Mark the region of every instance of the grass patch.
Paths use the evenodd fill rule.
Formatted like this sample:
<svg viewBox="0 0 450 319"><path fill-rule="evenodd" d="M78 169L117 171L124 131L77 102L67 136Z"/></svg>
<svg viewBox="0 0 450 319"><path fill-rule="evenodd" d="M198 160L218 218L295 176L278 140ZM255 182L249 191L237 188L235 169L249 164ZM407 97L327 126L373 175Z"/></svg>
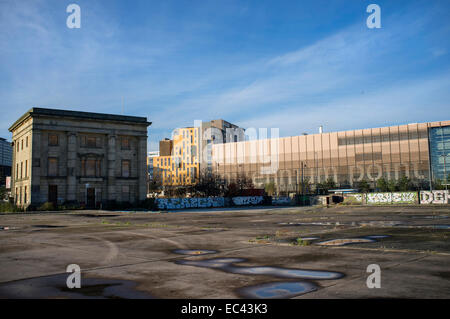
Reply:
<svg viewBox="0 0 450 319"><path fill-rule="evenodd" d="M311 244L310 241L306 240L304 240L301 238L297 238L295 242L294 241L294 245L301 246L309 246Z"/></svg>

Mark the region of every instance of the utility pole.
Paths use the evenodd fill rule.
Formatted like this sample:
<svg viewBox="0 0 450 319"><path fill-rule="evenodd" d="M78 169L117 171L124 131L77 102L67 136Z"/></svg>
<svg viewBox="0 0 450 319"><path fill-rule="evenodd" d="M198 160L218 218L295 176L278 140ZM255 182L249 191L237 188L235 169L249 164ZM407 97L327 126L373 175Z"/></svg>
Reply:
<svg viewBox="0 0 450 319"><path fill-rule="evenodd" d="M448 178L446 170L446 158L448 154L446 155L442 154L442 155L439 156L442 157L443 157L444 169L445 186L446 190L448 190Z"/></svg>
<svg viewBox="0 0 450 319"><path fill-rule="evenodd" d="M301 183L302 191L302 206L304 206L304 167L306 166L303 162L302 160L301 165L301 177L302 185Z"/></svg>

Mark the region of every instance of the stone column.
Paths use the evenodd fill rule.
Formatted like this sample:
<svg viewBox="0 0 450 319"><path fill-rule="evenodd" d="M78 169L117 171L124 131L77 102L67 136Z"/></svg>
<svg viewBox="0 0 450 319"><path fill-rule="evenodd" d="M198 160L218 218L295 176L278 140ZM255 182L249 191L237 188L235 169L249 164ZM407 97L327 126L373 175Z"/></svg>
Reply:
<svg viewBox="0 0 450 319"><path fill-rule="evenodd" d="M16 146L17 141L14 141L14 137L13 135L12 150L12 156L11 179L11 183L10 187L12 196L14 198L14 202L15 204L17 200L15 191L16 169L16 154L17 144ZM31 175L31 170L30 172L30 177Z"/></svg>
<svg viewBox="0 0 450 319"><path fill-rule="evenodd" d="M76 156L77 146L77 136L75 132L68 132L67 135L67 195L66 197L68 201L75 201L77 197L77 193L76 170L76 164L77 160Z"/></svg>
<svg viewBox="0 0 450 319"><path fill-rule="evenodd" d="M31 186L30 199L31 204L38 204L47 200L41 197L40 181L41 171L41 131L34 129L32 130L31 145L31 169L30 173L31 179Z"/></svg>
<svg viewBox="0 0 450 319"><path fill-rule="evenodd" d="M115 176L116 154L116 135L110 134L106 137L108 138L107 161L107 179L108 191L106 196L108 200L116 200L116 183Z"/></svg>
<svg viewBox="0 0 450 319"><path fill-rule="evenodd" d="M138 148L137 152L138 158L138 201L146 199L147 193L147 136L142 136L138 138Z"/></svg>

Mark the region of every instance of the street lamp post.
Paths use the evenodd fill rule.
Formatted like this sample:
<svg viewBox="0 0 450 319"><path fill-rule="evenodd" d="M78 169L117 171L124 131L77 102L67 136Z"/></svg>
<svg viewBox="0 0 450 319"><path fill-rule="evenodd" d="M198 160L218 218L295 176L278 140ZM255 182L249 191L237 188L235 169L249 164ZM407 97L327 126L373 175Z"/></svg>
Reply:
<svg viewBox="0 0 450 319"><path fill-rule="evenodd" d="M303 163L303 161L301 162L301 166L302 172L301 170L301 175L302 185L301 183L302 191L302 206L304 206L304 167L306 167L306 164Z"/></svg>

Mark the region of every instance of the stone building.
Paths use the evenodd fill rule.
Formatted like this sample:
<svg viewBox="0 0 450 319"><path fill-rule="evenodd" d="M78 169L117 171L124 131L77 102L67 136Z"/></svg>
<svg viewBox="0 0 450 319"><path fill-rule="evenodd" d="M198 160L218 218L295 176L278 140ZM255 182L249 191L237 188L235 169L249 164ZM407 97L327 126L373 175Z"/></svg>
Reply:
<svg viewBox="0 0 450 319"><path fill-rule="evenodd" d="M16 121L9 129L12 133L13 147L12 180L11 190L15 203L20 206L38 206L48 201L55 204L76 203L92 208L98 208L110 203L119 202L137 202L146 198L147 190L147 169L146 165L147 149L147 128L151 123L144 117L125 116L85 112L38 108L32 108Z"/></svg>

